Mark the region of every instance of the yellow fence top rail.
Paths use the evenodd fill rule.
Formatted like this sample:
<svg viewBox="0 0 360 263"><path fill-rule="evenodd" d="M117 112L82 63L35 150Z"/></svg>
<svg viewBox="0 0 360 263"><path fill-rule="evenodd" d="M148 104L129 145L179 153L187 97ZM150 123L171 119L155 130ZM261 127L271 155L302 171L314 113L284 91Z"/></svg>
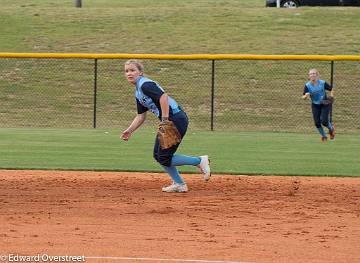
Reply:
<svg viewBox="0 0 360 263"><path fill-rule="evenodd" d="M116 54L86 53L0 53L0 58L56 58L61 59L70 58L93 59L150 59L173 60L312 60L335 61L343 61L345 60L360 61L360 55L266 55L244 54L134 54L120 53Z"/></svg>

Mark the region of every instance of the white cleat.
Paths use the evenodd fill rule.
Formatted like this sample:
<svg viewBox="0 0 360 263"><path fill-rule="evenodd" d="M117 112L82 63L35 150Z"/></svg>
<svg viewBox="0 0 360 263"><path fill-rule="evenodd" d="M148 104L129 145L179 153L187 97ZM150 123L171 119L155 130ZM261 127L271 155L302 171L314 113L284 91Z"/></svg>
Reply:
<svg viewBox="0 0 360 263"><path fill-rule="evenodd" d="M200 164L198 166L203 174L204 175L203 177L205 181L207 181L209 180L211 176L210 161L208 155L203 155L205 156L200 156L201 160Z"/></svg>
<svg viewBox="0 0 360 263"><path fill-rule="evenodd" d="M169 186L165 187L162 188L163 193L164 192L170 193L174 193L179 192L177 193L187 192L188 190L188 188L186 184L185 183L183 184L174 183Z"/></svg>

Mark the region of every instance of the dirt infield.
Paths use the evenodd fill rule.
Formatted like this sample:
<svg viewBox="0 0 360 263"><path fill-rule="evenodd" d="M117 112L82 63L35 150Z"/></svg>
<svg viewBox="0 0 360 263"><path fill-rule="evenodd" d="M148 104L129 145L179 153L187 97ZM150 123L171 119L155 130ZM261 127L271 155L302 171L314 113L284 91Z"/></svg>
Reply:
<svg viewBox="0 0 360 263"><path fill-rule="evenodd" d="M279 177L249 176L213 176L209 182L204 182L199 175L185 175L190 191L184 194L167 194L161 192L161 187L170 182L168 176L160 174L93 172L29 171L12 171L0 170L0 261L5 261L8 254L28 256L42 255L75 256L85 255L87 262L261 262L360 262L360 178Z"/></svg>

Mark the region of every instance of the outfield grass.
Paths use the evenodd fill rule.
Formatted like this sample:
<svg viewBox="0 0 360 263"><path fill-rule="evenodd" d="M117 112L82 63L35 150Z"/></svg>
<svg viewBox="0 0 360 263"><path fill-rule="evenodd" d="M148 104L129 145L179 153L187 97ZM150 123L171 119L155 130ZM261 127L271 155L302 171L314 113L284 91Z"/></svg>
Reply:
<svg viewBox="0 0 360 263"><path fill-rule="evenodd" d="M360 35L358 31L360 24L360 7L303 7L296 10L265 8L265 0L219 0L196 1L162 0L156 1L134 0L85 0L82 8L74 8L74 1L33 0L29 2L17 0L3 0L0 11L0 52L58 52L121 53L237 53L274 54L359 54ZM309 109L305 102L299 100L309 67L319 68L323 79L330 81L330 62L288 61L284 62L266 61L216 61L215 80L215 127L222 130L231 129L246 131L312 131ZM0 59L0 127L92 128L93 106L93 60L78 60ZM184 107L193 121L193 128L205 130L210 128L211 86L211 61L154 61L146 61L146 73L152 78L160 82L169 94L173 95ZM124 79L122 71L123 60L100 60L98 72L97 125L102 128L124 127L133 117L134 103L129 104L132 88ZM339 130L345 132L358 132L360 128L357 124L360 114L355 98L359 97L359 89L354 88L360 83L360 62L337 62L335 66L336 108L334 115Z"/></svg>
<svg viewBox="0 0 360 263"><path fill-rule="evenodd" d="M84 0L82 9L74 8L74 1L24 0L2 0L0 11L0 52L131 53L171 53L175 54L214 53L293 54L360 54L360 7L305 7L294 9L264 8L265 0L157 0ZM313 126L309 105L299 100L309 67L318 67L325 80L330 81L329 62L216 61L215 132L199 131L188 135L179 151L188 154L211 154L215 173L257 174L326 175L359 176L359 154L360 109L355 99L359 97L360 67L359 62L336 62L335 71L336 102L334 116L339 134L335 143L321 144ZM151 157L154 132L145 129L134 136L132 141L125 143L118 139L119 131L102 129L106 127L124 129L134 116L135 106L132 96L133 89L122 76L122 61L99 61L98 96L98 130L86 129L92 126L93 60L29 60L1 59L0 64L0 128L0 161L0 168L162 171ZM211 61L146 61L146 70L150 77L158 81L186 108L191 120L191 130L209 130L210 110ZM29 129L29 127L80 128L85 129ZM296 131L300 133L288 133L260 132L273 130ZM197 170L186 167L182 171L193 172ZM8 127L26 127L23 129L12 129ZM239 132L223 132L235 129Z"/></svg>
<svg viewBox="0 0 360 263"><path fill-rule="evenodd" d="M358 154L360 150L360 135L338 135L335 142L321 143L317 134L274 133L266 132L240 132L236 133L226 132L189 132L178 151L180 153L191 155L209 154L212 159L212 168L214 173L285 175L360 176L360 163ZM139 171L149 171L162 172L161 168L152 158L152 149L155 134L152 129L143 129L134 134L130 141L126 142L119 139L120 130L88 129L0 129L0 169L46 169L79 170ZM194 167L181 167L180 170L184 172L198 172Z"/></svg>

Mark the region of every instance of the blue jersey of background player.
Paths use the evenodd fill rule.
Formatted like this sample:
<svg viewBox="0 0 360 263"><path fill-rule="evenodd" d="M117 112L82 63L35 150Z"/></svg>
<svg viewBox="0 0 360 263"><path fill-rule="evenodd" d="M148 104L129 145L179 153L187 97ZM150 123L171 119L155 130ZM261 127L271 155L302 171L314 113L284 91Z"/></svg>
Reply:
<svg viewBox="0 0 360 263"><path fill-rule="evenodd" d="M304 99L311 98L312 113L315 125L319 132L321 136L321 140L326 143L327 137L325 132L322 126L328 127L330 138L332 141L335 137L335 131L334 127L329 118L330 110L332 110L332 104L326 105L321 104L321 100L326 97L326 91L330 91L330 95L334 96L332 88L328 83L323 80L319 79L319 72L315 69L310 69L309 74L309 81L305 85L303 94L302 98Z"/></svg>
<svg viewBox="0 0 360 263"><path fill-rule="evenodd" d="M137 107L137 115L127 129L121 133L121 138L126 141L130 138L132 133L140 127L144 122L146 118L146 112L151 111L161 121L172 121L180 133L182 138L185 136L188 125L188 118L186 114L174 99L167 95L162 87L152 80L143 76L144 68L141 62L137 60L128 60L125 64L125 75L128 81L135 86L135 96ZM209 159L207 155L201 156L188 156L175 153L180 143L166 149L160 147L159 139L156 136L153 152L153 157L164 169L170 176L173 182L170 186L163 187L161 191L168 192L187 192L188 188L185 182L175 166L188 165L198 166L203 174L206 182L211 177Z"/></svg>

